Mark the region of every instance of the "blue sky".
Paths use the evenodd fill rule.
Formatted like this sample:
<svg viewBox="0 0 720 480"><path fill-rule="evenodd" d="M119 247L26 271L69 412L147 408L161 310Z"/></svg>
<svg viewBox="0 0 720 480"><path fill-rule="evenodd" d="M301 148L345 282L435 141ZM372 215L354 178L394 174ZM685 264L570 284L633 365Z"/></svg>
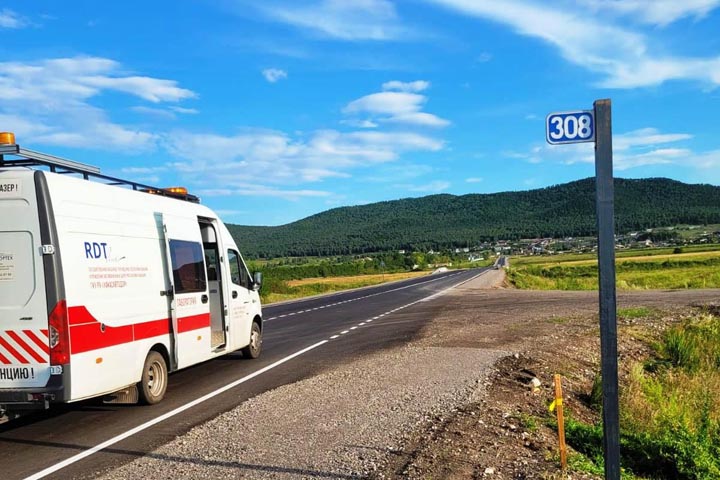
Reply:
<svg viewBox="0 0 720 480"><path fill-rule="evenodd" d="M20 145L100 166L104 173L162 186L185 185L230 224L280 225L335 207L440 193L467 194L538 188L594 175L592 143L549 147L545 142L545 117L549 112L591 108L595 99L612 98L616 177L668 177L690 183L720 184L720 0L586 0L545 2L541 0L239 0L150 2L42 1L4 1L0 5L0 130L15 131Z"/></svg>

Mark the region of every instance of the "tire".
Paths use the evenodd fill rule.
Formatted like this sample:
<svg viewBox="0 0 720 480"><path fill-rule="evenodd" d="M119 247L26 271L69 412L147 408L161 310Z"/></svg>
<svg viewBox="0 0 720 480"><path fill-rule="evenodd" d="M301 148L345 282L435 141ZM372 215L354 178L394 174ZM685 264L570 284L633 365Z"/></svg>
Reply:
<svg viewBox="0 0 720 480"><path fill-rule="evenodd" d="M163 356L159 353L155 351L150 351L144 363L141 380L138 384L138 389L139 397L142 403L148 405L158 404L163 398L166 392L168 383L168 371L166 362Z"/></svg>
<svg viewBox="0 0 720 480"><path fill-rule="evenodd" d="M240 350L244 358L255 359L259 357L261 352L262 346L262 334L260 326L257 322L253 322L251 327L250 340L250 344Z"/></svg>

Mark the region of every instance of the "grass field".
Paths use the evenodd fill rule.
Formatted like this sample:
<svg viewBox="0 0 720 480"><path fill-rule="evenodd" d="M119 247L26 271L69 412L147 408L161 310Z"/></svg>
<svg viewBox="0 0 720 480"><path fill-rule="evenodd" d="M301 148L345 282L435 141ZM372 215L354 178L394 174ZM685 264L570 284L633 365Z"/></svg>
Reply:
<svg viewBox="0 0 720 480"><path fill-rule="evenodd" d="M415 278L421 276L428 275L429 271L421 271L417 272L409 272L365 275L357 276L345 276L317 278L308 278L300 280L293 280L286 283L291 287L300 287L315 284L323 284L327 285L340 284L345 284L357 282L368 284L367 282L374 282L379 283Z"/></svg>
<svg viewBox="0 0 720 480"><path fill-rule="evenodd" d="M716 252L720 253L720 245L714 244L708 245L694 245L681 247L682 254L674 254L675 247L637 249L629 250L616 250L615 255L617 260L628 258L635 259L649 257L687 255L692 254ZM549 256L522 256L512 257L511 264L516 266L525 265L553 263L564 263L582 261L596 261L597 257L596 253L586 253L582 254L560 254Z"/></svg>
<svg viewBox="0 0 720 480"><path fill-rule="evenodd" d="M422 272L411 272L352 276L340 277L312 278L283 282L274 289L274 291L263 296L263 303L266 304L321 294L375 285L387 282L419 277L425 275L429 275L431 272L426 271Z"/></svg>
<svg viewBox="0 0 720 480"><path fill-rule="evenodd" d="M716 246L704 246L699 248L682 250L684 253L673 254L671 249L658 249L629 252L619 252L616 259L616 280L618 288L631 290L652 289L720 288L720 249ZM508 274L510 280L516 287L525 289L558 290L597 290L597 260L591 255L563 255L548 257L513 258Z"/></svg>
<svg viewBox="0 0 720 480"><path fill-rule="evenodd" d="M637 334L641 331L651 349L650 358L631 363L630 374L621 379L620 410L622 464L625 470L622 478L637 479L667 478L707 480L720 478L720 397L716 394L720 386L720 318L707 311L698 311L659 333L656 327L633 326ZM585 471L602 472L602 424L590 425L575 421L571 417L566 426L566 436L569 444L592 462ZM642 324L663 323L661 313L636 308L632 313L633 318L644 318Z"/></svg>

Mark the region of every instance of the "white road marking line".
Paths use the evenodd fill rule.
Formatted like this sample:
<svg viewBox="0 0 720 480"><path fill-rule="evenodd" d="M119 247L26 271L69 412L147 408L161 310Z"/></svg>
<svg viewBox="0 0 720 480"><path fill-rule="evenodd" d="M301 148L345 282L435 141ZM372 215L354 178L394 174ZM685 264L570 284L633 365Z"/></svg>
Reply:
<svg viewBox="0 0 720 480"><path fill-rule="evenodd" d="M329 340L324 340L298 351L255 372L222 387L184 405L151 420L95 446L83 452L25 478L25 480L38 480L109 447L140 432L181 413L256 377L284 363L325 344Z"/></svg>
<svg viewBox="0 0 720 480"><path fill-rule="evenodd" d="M335 339L342 335L349 333L349 332L358 328L358 326L362 326L384 316L389 315L397 311L402 310L409 307L419 303L424 302L441 295L454 288L470 281L487 272L481 272L481 273L441 291L434 294L429 297L418 300L381 314L377 316L370 319L365 320L357 325L352 327L348 330L341 332L340 335L334 335L329 338L331 339Z"/></svg>
<svg viewBox="0 0 720 480"><path fill-rule="evenodd" d="M425 281L385 291L359 297L317 307L312 310L327 308L351 302L353 302L380 295L421 285L456 276L461 274L464 272L458 272L446 276ZM307 312L311 310L309 309L277 316L266 319L265 321L273 320ZM471 280L486 272L481 272L481 273L466 281Z"/></svg>
<svg viewBox="0 0 720 480"><path fill-rule="evenodd" d="M305 348L279 360L255 372L215 390L184 405L142 424L63 461L25 478L24 480L39 480L66 467L92 455L179 414L225 392L299 356L325 344L330 340L324 340ZM471 278L423 299L407 304L404 308L435 298L458 286L468 282L486 272L482 272ZM349 330L342 331L339 335L344 335L357 328L356 325ZM376 319L385 316L385 313L373 318ZM331 337L331 339L339 338L338 334ZM373 319L365 320L370 323ZM381 292L372 296L387 292ZM285 316L281 314L278 318ZM294 312L287 315L294 315ZM400 289L410 287L411 285Z"/></svg>

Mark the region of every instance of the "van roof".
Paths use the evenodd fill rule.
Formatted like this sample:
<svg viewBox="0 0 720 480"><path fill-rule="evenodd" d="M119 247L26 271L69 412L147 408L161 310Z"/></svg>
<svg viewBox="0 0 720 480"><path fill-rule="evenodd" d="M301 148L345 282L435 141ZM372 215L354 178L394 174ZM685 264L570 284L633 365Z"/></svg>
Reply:
<svg viewBox="0 0 720 480"><path fill-rule="evenodd" d="M200 202L199 197L186 193L178 193L177 189L169 189L147 185L128 180L122 179L101 174L98 167L23 148L16 144L0 144L0 168L11 167L44 167L53 173L72 174L80 175L84 180L93 180L111 186L124 186L134 190L196 203Z"/></svg>

